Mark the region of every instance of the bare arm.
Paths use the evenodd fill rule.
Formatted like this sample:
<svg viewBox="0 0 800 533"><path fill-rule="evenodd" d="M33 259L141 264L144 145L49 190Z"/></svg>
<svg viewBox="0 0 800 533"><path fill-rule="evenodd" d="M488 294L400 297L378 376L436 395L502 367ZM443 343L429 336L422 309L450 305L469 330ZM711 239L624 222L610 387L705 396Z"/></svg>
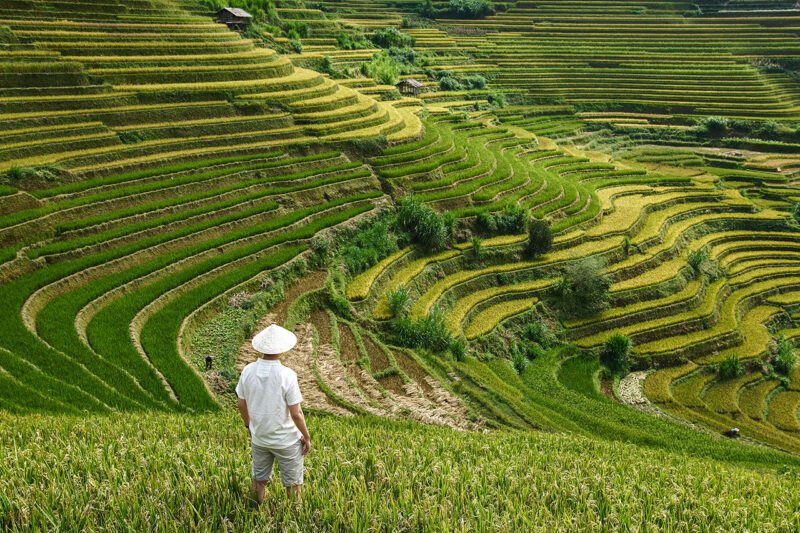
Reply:
<svg viewBox="0 0 800 533"><path fill-rule="evenodd" d="M309 435L301 405L299 403L294 405L289 406L290 415L294 423L302 435L303 449L303 455L307 454L311 448L310 435Z"/></svg>
<svg viewBox="0 0 800 533"><path fill-rule="evenodd" d="M247 405L246 400L239 398L237 401L238 408L245 425L249 430L250 419Z"/></svg>

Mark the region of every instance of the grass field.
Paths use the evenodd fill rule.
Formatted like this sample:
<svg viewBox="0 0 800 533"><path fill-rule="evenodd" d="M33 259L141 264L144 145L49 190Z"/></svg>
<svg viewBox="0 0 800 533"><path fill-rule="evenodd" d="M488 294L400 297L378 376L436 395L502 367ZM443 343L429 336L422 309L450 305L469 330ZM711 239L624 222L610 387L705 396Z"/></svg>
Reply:
<svg viewBox="0 0 800 533"><path fill-rule="evenodd" d="M100 417L91 419L30 417L2 419L2 509L0 521L6 528L25 523L32 529L116 529L185 528L212 530L228 527L300 530L341 529L363 531L377 527L398 530L450 530L463 528L535 530L656 527L660 529L733 528L793 530L797 527L796 474L753 472L723 463L713 463L584 438L514 431L496 432L489 436L409 423L363 418L310 417L315 449L308 457L304 501L297 509L288 506L276 480L269 487L265 507L257 510L248 499L249 453L244 430L233 414L200 416L150 415ZM41 433L41 424L47 424L51 431Z"/></svg>

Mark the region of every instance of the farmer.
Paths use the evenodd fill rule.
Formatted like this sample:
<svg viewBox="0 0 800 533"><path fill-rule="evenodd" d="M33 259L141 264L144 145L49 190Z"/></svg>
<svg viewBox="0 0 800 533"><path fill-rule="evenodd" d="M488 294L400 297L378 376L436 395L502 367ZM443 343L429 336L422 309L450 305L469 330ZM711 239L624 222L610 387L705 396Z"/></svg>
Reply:
<svg viewBox="0 0 800 533"><path fill-rule="evenodd" d="M311 450L311 442L301 405L302 398L295 372L280 363L279 355L287 352L295 346L297 339L293 333L277 325L273 324L255 336L252 342L253 348L262 354L261 358L247 365L242 372L236 389L239 410L251 438L253 491L259 504L263 501L266 484L271 479L273 464L277 458L283 485L286 489L288 498L300 497L304 478L304 456Z"/></svg>

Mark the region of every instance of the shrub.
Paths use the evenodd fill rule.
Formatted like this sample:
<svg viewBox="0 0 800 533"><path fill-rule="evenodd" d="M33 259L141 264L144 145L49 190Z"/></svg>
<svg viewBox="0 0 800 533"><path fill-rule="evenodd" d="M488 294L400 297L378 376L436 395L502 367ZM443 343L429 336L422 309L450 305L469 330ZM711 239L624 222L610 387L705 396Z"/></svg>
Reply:
<svg viewBox="0 0 800 533"><path fill-rule="evenodd" d="M688 255L687 261L689 265L697 275L701 274L703 265L707 259L707 254L702 250L695 250Z"/></svg>
<svg viewBox="0 0 800 533"><path fill-rule="evenodd" d="M499 108L504 108L507 104L507 99L505 94L501 92L491 92L487 97L488 102L492 105Z"/></svg>
<svg viewBox="0 0 800 533"><path fill-rule="evenodd" d="M381 48L408 48L413 47L415 43L415 39L406 33L402 32L394 27L387 27L376 31L370 36L370 40L377 46Z"/></svg>
<svg viewBox="0 0 800 533"><path fill-rule="evenodd" d="M389 85L393 85L397 83L402 70L401 65L397 60L388 55L385 50L375 54L369 62L362 64L362 73L367 76L371 77L382 84Z"/></svg>
<svg viewBox="0 0 800 533"><path fill-rule="evenodd" d="M449 347L449 351L456 361L463 361L467 354L467 345L463 340L459 339L454 339L451 343Z"/></svg>
<svg viewBox="0 0 800 533"><path fill-rule="evenodd" d="M712 116L713 117L706 117L702 122L702 126L706 134L713 137L722 137L728 132L729 122L728 118Z"/></svg>
<svg viewBox="0 0 800 533"><path fill-rule="evenodd" d="M551 348L558 344L558 338L546 323L540 320L537 320L527 325L524 335L530 341L537 344L542 348L546 350Z"/></svg>
<svg viewBox="0 0 800 533"><path fill-rule="evenodd" d="M629 356L632 345L631 340L626 336L619 333L614 333L606 341L602 349L600 357L601 363L613 373L618 374L622 374L627 373L629 366Z"/></svg>
<svg viewBox="0 0 800 533"><path fill-rule="evenodd" d="M442 91L459 91L464 89L459 79L453 76L444 76L439 81L439 86Z"/></svg>
<svg viewBox="0 0 800 533"><path fill-rule="evenodd" d="M295 39L290 39L288 44L289 44L290 49L292 50L296 53L302 53L303 47L301 42L300 39L294 38Z"/></svg>
<svg viewBox="0 0 800 533"><path fill-rule="evenodd" d="M418 4L417 11L418 14L423 17L432 19L436 17L436 10L434 7L432 0L424 0L422 3Z"/></svg>
<svg viewBox="0 0 800 533"><path fill-rule="evenodd" d="M441 353L454 345L454 339L447 327L443 313L437 309L433 309L427 316L417 320L413 320L407 317L398 318L392 321L391 326L397 342L404 346L415 348L425 348L437 353Z"/></svg>
<svg viewBox="0 0 800 533"><path fill-rule="evenodd" d="M611 283L609 279L603 272L605 267L601 259L594 258L585 258L565 268L562 277L553 291L560 309L566 316L579 317L590 316L608 307L610 298L608 293Z"/></svg>
<svg viewBox="0 0 800 533"><path fill-rule="evenodd" d="M800 202L794 204L792 211L792 216L795 221L799 223L800 223Z"/></svg>
<svg viewBox="0 0 800 533"><path fill-rule="evenodd" d="M508 203L501 211L494 213L480 213L476 220L476 229L482 233L489 235L512 234L519 234L526 231L527 221L526 210L513 203Z"/></svg>
<svg viewBox="0 0 800 533"><path fill-rule="evenodd" d="M732 379L741 376L744 372L744 368L737 355L730 355L718 364L718 373L721 379Z"/></svg>
<svg viewBox="0 0 800 533"><path fill-rule="evenodd" d="M430 252L441 250L448 246L452 232L452 221L437 213L431 208L414 197L407 197L399 200L397 208L397 219L398 227L403 231L407 232L413 242Z"/></svg>
<svg viewBox="0 0 800 533"><path fill-rule="evenodd" d="M472 19L485 17L494 13L494 7L491 1L485 0L450 0L448 4L448 12L450 16L460 18L468 18Z"/></svg>
<svg viewBox="0 0 800 533"><path fill-rule="evenodd" d="M528 223L528 240L526 246L527 253L532 256L538 256L547 253L552 248L553 238L549 223L539 219L531 218Z"/></svg>
<svg viewBox="0 0 800 533"><path fill-rule="evenodd" d="M525 354L519 351L514 351L512 358L512 363L515 369L518 374L522 374L527 367L529 363L529 361Z"/></svg>
<svg viewBox="0 0 800 533"><path fill-rule="evenodd" d="M626 257L630 256L630 255L634 248L631 240L629 236L625 235L623 239L623 241L622 245L623 251Z"/></svg>
<svg viewBox="0 0 800 533"><path fill-rule="evenodd" d="M479 263L482 259L483 254L482 247L482 240L478 237L473 237L471 240L471 247L469 250L470 260L475 263Z"/></svg>
<svg viewBox="0 0 800 533"><path fill-rule="evenodd" d="M338 48L346 50L350 50L370 48L372 45L370 41L362 34L358 33L352 33L342 32L337 35L336 39Z"/></svg>
<svg viewBox="0 0 800 533"><path fill-rule="evenodd" d="M2 180L16 185L21 182L54 182L59 180L60 176L64 171L55 166L27 167L12 166L4 175Z"/></svg>
<svg viewBox="0 0 800 533"><path fill-rule="evenodd" d="M394 317L401 317L406 316L410 305L410 296L407 289L404 287L400 287L395 290L391 291L387 295L387 305Z"/></svg>
<svg viewBox="0 0 800 533"><path fill-rule="evenodd" d="M791 342L784 339L780 339L777 344L776 354L773 362L773 366L776 372L788 376L795 366L796 364L796 356L794 348Z"/></svg>
<svg viewBox="0 0 800 533"><path fill-rule="evenodd" d="M461 82L464 87L470 89L476 89L478 90L486 88L486 79L482 75L476 74L464 76Z"/></svg>
<svg viewBox="0 0 800 533"><path fill-rule="evenodd" d="M390 223L386 220L379 220L366 223L358 226L357 230L350 233L341 254L348 271L352 274L359 274L398 249L398 239L396 234L390 230Z"/></svg>

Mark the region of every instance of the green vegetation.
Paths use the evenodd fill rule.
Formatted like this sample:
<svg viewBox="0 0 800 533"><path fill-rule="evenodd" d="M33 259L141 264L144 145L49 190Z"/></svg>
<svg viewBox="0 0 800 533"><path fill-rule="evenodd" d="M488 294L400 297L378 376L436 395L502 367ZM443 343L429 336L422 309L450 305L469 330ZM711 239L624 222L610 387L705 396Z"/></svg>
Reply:
<svg viewBox="0 0 800 533"><path fill-rule="evenodd" d="M800 380L794 347L800 337L800 136L800 93L796 84L800 11L790 2L612 3L457 0L319 2L236 1L255 16L248 29L232 30L210 19L217 0L57 2L41 1L0 5L0 413L0 524L7 529L258 529L280 530L797 529L792 487L800 460ZM309 457L307 505L292 513L280 502L261 514L246 503L247 453L237 451L230 402L239 367L254 355L247 342L267 319L296 331L301 345L285 359L300 377L318 452ZM410 456L426 479L395 466ZM418 85L395 87L403 78L416 78ZM162 486L157 499L140 487ZM721 436L736 426L743 439Z"/></svg>
<svg viewBox="0 0 800 533"><path fill-rule="evenodd" d="M526 246L527 253L532 256L537 256L549 252L552 247L553 239L552 233L550 229L550 225L546 222L538 219L530 219L528 223L528 240Z"/></svg>
<svg viewBox="0 0 800 533"><path fill-rule="evenodd" d="M435 252L446 248L450 242L452 231L452 221L446 216L441 215L414 197L399 199L397 209L397 222L399 229L408 233L412 241L428 252Z"/></svg>
<svg viewBox="0 0 800 533"><path fill-rule="evenodd" d="M731 355L719 363L718 368L719 376L723 379L733 379L742 376L744 372L744 368L738 356L734 355Z"/></svg>
<svg viewBox="0 0 800 533"><path fill-rule="evenodd" d="M310 416L310 430L315 437L315 450L308 457L307 490L303 506L294 509L283 501L279 483L268 486L269 513L261 512L246 502L249 484L249 457L244 430L233 414L190 417L157 415L104 417L93 420L70 418L4 418L2 436L3 527L23 527L146 529L151 527L213 529L228 526L245 529L325 529L339 527L362 529L376 522L392 529L454 529L465 519L508 529L581 527L600 528L612 523L673 529L686 526L757 529L767 523L784 530L796 528L796 475L745 471L725 464L700 461L658 451L643 451L631 445L540 433L502 432L492 435L467 433L404 422ZM396 456L410 453L420 461L433 462L446 470L436 483L415 484L415 478ZM473 498L455 499L447 512L436 504L459 487L472 487ZM519 504L545 492L553 494L551 505L534 507ZM695 479L706 479L706 489L701 496L675 487L690 486ZM370 482L393 488L397 491L375 491ZM487 508L502 502L503 511L488 513ZM154 485L165 489L156 497L147 489ZM21 448L31 450L32 458L12 452ZM133 464L146 460L149 468L133 468ZM39 430L45 421L51 429L44 434ZM575 490L583 495L578 498L565 496ZM364 484L351 485L351 479L364 479ZM95 498L98 492L107 492L109 497ZM644 505L631 506L632 501L644 501ZM96 503L84 509L88 498Z"/></svg>
<svg viewBox="0 0 800 533"><path fill-rule="evenodd" d="M600 354L600 361L608 370L614 374L623 374L627 373L629 366L629 357L632 346L631 340L627 336L620 334L613 334L605 343Z"/></svg>
<svg viewBox="0 0 800 533"><path fill-rule="evenodd" d="M554 293L558 307L567 317L587 317L602 311L609 305L610 298L608 292L611 285L610 280L604 272L605 267L601 260L591 258L587 258L569 266L564 270L561 278L555 288Z"/></svg>

